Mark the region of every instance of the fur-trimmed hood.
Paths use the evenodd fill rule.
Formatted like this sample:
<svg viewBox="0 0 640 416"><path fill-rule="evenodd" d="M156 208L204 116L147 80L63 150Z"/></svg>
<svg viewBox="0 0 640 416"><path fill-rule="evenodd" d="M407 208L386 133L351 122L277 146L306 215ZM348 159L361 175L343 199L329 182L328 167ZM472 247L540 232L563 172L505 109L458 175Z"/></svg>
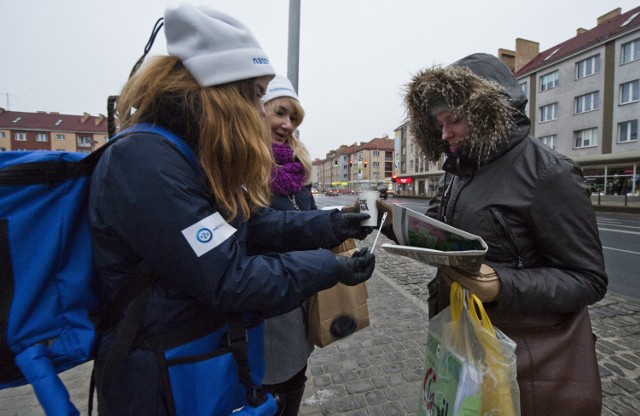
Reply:
<svg viewBox="0 0 640 416"><path fill-rule="evenodd" d="M497 58L488 54L473 54L445 67L438 66L421 71L414 75L406 90L405 103L409 120L409 132L429 160L438 161L443 153L447 151L447 145L442 139L441 128L437 125L433 112L435 108L444 107L466 119L470 128L470 134L468 138L467 157L480 164L492 159L509 146L510 136L515 132L517 121L525 118L523 112L527 100L512 72Z"/></svg>

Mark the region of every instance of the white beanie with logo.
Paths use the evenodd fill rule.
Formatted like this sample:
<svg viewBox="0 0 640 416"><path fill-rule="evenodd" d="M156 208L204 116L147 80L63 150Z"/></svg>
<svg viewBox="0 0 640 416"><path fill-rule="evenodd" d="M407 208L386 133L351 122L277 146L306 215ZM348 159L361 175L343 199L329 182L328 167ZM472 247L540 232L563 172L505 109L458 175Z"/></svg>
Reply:
<svg viewBox="0 0 640 416"><path fill-rule="evenodd" d="M241 22L226 14L206 6L195 6L185 3L174 6L170 6L165 10L164 22L168 54L180 58L201 87L213 86L241 80L265 76L274 76L275 72L266 54L249 29Z"/></svg>
<svg viewBox="0 0 640 416"><path fill-rule="evenodd" d="M297 94L292 84L288 78L284 76L280 75L276 75L271 81L268 86L265 94L262 98L263 103L266 103L274 99L282 97L287 97L295 99L297 101L299 101Z"/></svg>

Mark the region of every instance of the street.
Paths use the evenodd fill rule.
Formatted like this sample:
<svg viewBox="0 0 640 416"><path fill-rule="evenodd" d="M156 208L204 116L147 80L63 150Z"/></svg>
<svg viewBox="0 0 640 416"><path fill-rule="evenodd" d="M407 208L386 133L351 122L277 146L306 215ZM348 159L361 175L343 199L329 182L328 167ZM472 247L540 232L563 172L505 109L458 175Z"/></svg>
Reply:
<svg viewBox="0 0 640 416"><path fill-rule="evenodd" d="M622 213L597 211L596 216L605 258L605 265L609 280L608 290L614 293L640 300L640 285L637 274L640 269L640 215L633 213ZM356 196L352 195L327 196L319 194L314 197L319 208L337 206L351 205L356 201ZM403 198L390 196L386 202L390 204L397 203L419 212L425 212L428 199Z"/></svg>

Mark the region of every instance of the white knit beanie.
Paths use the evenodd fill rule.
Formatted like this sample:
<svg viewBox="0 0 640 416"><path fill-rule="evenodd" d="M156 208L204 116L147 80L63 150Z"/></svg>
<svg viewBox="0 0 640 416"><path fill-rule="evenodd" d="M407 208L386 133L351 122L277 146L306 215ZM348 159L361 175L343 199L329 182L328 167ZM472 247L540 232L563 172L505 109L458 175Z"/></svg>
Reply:
<svg viewBox="0 0 640 416"><path fill-rule="evenodd" d="M233 17L206 6L195 6L185 3L174 6L170 6L165 10L164 19L168 54L180 58L199 84L204 87L264 76L274 76L275 72L266 54L248 28Z"/></svg>
<svg viewBox="0 0 640 416"><path fill-rule="evenodd" d="M276 75L271 81L268 86L265 94L262 98L263 103L266 103L274 99L282 97L289 97L299 101L295 90L292 84L288 78L284 76L280 75Z"/></svg>

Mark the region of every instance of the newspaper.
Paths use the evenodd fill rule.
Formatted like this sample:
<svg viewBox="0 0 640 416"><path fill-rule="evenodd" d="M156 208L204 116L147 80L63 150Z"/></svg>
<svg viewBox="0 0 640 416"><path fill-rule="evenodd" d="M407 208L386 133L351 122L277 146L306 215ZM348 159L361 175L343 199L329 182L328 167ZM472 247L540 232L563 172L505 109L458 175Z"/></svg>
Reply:
<svg viewBox="0 0 640 416"><path fill-rule="evenodd" d="M391 253L402 255L436 267L443 266L451 266L472 273L477 273L484 260L488 247L481 237L471 234L394 203L392 207L393 219L393 229L400 245L385 243L381 247Z"/></svg>

